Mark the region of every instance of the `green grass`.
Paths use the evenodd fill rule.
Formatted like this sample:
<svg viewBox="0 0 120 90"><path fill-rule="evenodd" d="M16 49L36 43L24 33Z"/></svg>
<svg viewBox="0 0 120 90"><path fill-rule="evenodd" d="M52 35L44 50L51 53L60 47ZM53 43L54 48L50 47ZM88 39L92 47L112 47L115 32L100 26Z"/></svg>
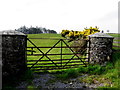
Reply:
<svg viewBox="0 0 120 90"><path fill-rule="evenodd" d="M84 67L80 66L79 68L75 69L71 69L63 71L61 71L61 73L55 76L59 79L62 80L66 80L70 78L74 78L80 75L88 74L88 76L83 77L79 78L79 81L82 82L90 84L104 84L104 86L100 87L97 88L101 90L102 89L108 88L106 89L114 89L112 90L120 88L120 70L119 72L120 68L119 66L120 62L120 52L117 52L113 54L113 62L108 62L106 66L94 65L89 65L86 67Z"/></svg>
<svg viewBox="0 0 120 90"><path fill-rule="evenodd" d="M56 75L57 78L61 80L65 80L71 78L75 78L80 75L79 74L79 73L77 69L69 69L61 71L62 73Z"/></svg>
<svg viewBox="0 0 120 90"><path fill-rule="evenodd" d="M61 34L27 34L28 38L56 38L59 39L64 37L61 37Z"/></svg>
<svg viewBox="0 0 120 90"><path fill-rule="evenodd" d="M120 37L120 34L115 33L117 34L108 33L108 35L110 35L114 37L115 38L116 37Z"/></svg>
<svg viewBox="0 0 120 90"><path fill-rule="evenodd" d="M108 34L114 37L113 41L120 42L120 34L110 34L110 33ZM113 45L118 46L120 46L120 44L118 43L113 43ZM114 47L112 48L116 50L120 49L120 47ZM116 38L117 38L117 39L116 40Z"/></svg>

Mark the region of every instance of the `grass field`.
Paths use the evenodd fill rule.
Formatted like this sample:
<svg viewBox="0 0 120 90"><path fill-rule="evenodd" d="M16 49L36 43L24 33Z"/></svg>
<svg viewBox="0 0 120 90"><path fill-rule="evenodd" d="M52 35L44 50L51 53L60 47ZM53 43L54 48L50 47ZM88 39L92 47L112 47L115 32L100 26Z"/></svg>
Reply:
<svg viewBox="0 0 120 90"><path fill-rule="evenodd" d="M120 34L108 34L114 37L113 42L113 49L117 49L115 50L120 49Z"/></svg>
<svg viewBox="0 0 120 90"><path fill-rule="evenodd" d="M116 37L120 37L120 34L115 33L117 34L113 33L107 33L110 35L114 37L115 38Z"/></svg>
<svg viewBox="0 0 120 90"><path fill-rule="evenodd" d="M36 54L42 54L38 56L31 55L33 56L27 56L28 63L27 61L28 67L30 67L35 63L36 63L36 60L40 60L38 59L42 58L37 64L35 64L33 68L32 67L33 71L35 69L53 69L51 68L57 69L59 67L60 68L64 68L62 67L61 66L61 65L67 67L65 68L69 68L69 66L74 64L77 66L80 66L77 64L82 64L84 63L79 60L72 60L78 58L78 57L73 55L72 52L69 48L62 48L62 54L72 54L72 55L47 55L47 57L45 56L43 57L42 53L43 51L44 55L45 53L50 54L61 54L61 48L54 48L50 50L51 49L49 48L39 48L42 52L40 52L37 48L32 49L37 52L33 53ZM54 47L61 47L61 42L59 40L60 39L63 39L60 34L28 34L28 38L49 38L47 39L29 39L38 47L52 47L59 41L59 43ZM27 45L27 47L32 47L35 45L32 45L28 40ZM67 44L68 45L69 45L70 47L71 43L69 43L65 40L64 40ZM62 46L66 46L67 45L63 42L62 41ZM80 58L85 58L85 56L79 56ZM61 60L63 61L59 60L62 58L63 59L68 59L66 60ZM27 54L31 54L31 52L27 52ZM68 66L65 66L67 62L70 62L67 64ZM74 56L74 57L71 61L70 59ZM51 40L53 39L58 39L58 40ZM26 49L29 50L31 50L31 48ZM83 59L82 59L82 61L86 61ZM53 61L48 60L50 59ZM56 67L57 64L58 67ZM48 52L49 49L50 51ZM31 61L33 62L30 62ZM47 64L48 63L50 64Z"/></svg>

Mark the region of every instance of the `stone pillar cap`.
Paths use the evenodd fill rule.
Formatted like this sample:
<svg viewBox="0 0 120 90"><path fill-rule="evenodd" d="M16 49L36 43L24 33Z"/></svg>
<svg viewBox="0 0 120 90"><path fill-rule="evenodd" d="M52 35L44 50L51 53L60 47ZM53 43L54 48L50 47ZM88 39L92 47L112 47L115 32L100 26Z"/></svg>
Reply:
<svg viewBox="0 0 120 90"><path fill-rule="evenodd" d="M104 38L102 37L107 38L114 38L114 37L104 33L99 32L91 35L88 36L91 37L99 37Z"/></svg>
<svg viewBox="0 0 120 90"><path fill-rule="evenodd" d="M0 35L22 35L26 36L24 33L13 30L6 30L4 31L0 31Z"/></svg>

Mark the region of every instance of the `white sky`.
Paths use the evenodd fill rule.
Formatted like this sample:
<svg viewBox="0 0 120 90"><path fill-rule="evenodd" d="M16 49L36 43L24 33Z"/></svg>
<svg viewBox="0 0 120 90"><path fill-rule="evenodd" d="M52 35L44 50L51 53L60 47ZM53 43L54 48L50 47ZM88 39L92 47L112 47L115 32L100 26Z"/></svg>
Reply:
<svg viewBox="0 0 120 90"><path fill-rule="evenodd" d="M75 30L82 30L86 27L94 26L98 26L100 30L105 30L103 31L110 30L111 33L117 33L118 31L118 1L120 0L0 0L0 30L13 30L18 28L24 25L28 27L33 26L44 27L48 29L52 29L58 31L56 32L61 32L62 29Z"/></svg>

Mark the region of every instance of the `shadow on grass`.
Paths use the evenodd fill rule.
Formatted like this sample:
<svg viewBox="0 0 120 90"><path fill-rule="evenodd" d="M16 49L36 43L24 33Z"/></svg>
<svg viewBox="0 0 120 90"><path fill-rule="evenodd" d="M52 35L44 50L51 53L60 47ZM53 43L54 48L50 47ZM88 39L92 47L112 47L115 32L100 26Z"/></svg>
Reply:
<svg viewBox="0 0 120 90"><path fill-rule="evenodd" d="M31 70L27 70L24 72L22 72L16 75L11 75L1 78L3 79L2 82L2 89L4 90L8 89L9 90L16 90L16 88L15 88L19 83L23 81L27 81L29 83L32 81L33 77L33 72Z"/></svg>

